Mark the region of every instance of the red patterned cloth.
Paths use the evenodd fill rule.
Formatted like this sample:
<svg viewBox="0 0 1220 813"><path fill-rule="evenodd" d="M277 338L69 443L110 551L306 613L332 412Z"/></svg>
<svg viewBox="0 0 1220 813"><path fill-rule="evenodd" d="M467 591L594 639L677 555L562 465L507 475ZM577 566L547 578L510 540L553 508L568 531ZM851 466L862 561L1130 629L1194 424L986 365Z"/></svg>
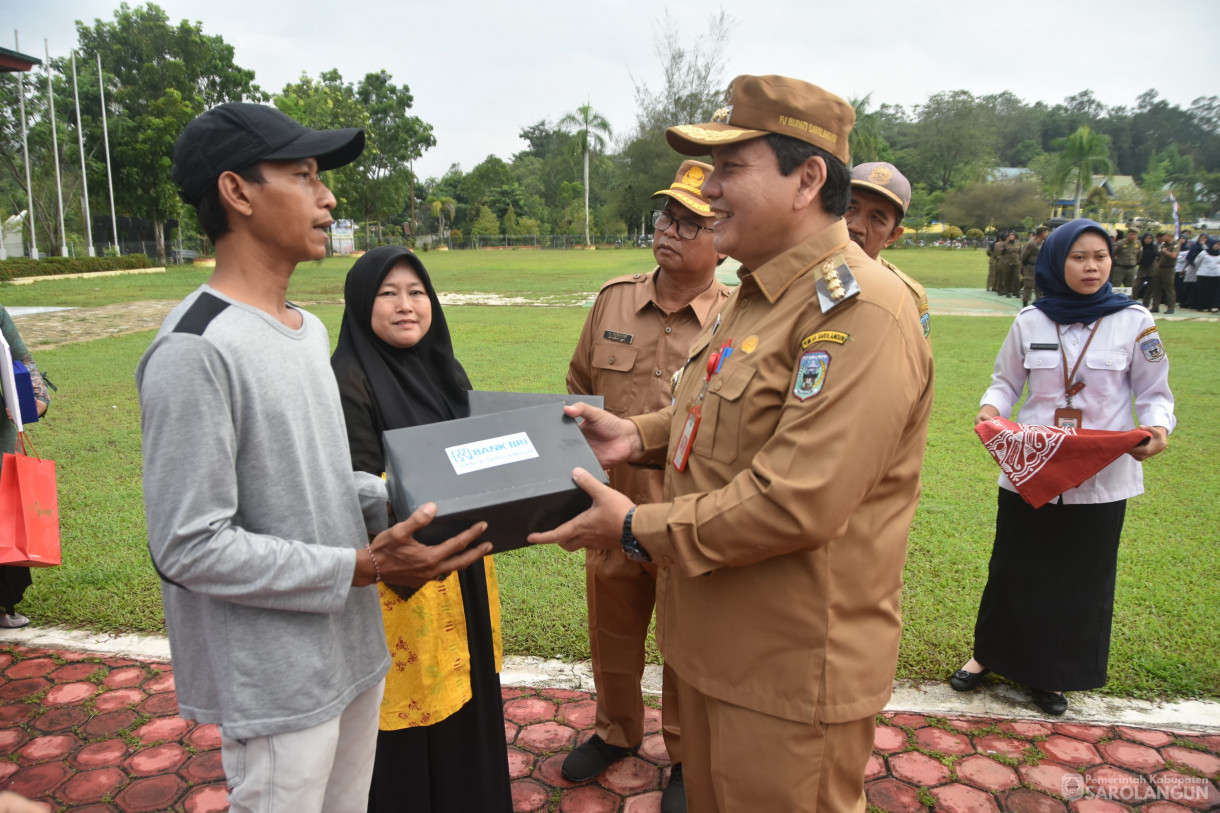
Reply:
<svg viewBox="0 0 1220 813"><path fill-rule="evenodd" d="M997 417L977 424L974 431L1021 496L1035 508L1039 508L1067 490L1078 486L1124 454L1152 437L1150 432L1140 429L1121 431L1079 429L1063 429L1051 426L1019 424Z"/></svg>

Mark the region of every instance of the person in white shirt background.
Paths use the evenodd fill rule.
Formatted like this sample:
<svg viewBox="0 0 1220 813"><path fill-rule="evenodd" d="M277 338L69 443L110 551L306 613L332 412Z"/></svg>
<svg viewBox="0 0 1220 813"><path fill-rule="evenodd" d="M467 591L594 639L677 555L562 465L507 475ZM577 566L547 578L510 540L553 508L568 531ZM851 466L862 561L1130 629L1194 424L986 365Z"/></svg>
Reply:
<svg viewBox="0 0 1220 813"><path fill-rule="evenodd" d="M1069 704L1063 692L1096 688L1105 685L1119 543L1127 500L1143 492L1142 462L1164 450L1175 423L1173 398L1168 385L1169 362L1150 312L1137 302L1113 291L1108 280L1115 246L1100 224L1080 218L1060 227L1048 238L1036 264L1036 285L1046 295L1019 313L997 357L991 386L984 395L975 423L1010 414L1028 386L1028 394L1015 421L1032 425L1054 425L1075 415L1084 429L1132 430L1132 402L1141 427L1152 433L1152 440L1116 460L1099 473L1037 510L1022 500L1006 477L1000 477L995 541L976 623L973 657L952 677L951 684L958 691L972 691L989 671L1028 686L1035 703L1047 714L1061 715Z"/></svg>

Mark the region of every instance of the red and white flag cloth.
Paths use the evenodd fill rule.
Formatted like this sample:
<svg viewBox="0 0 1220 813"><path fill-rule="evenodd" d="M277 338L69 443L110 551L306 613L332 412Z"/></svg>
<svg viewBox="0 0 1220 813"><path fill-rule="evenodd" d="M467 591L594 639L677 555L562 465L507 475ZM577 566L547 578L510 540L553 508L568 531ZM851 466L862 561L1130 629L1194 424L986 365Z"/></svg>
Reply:
<svg viewBox="0 0 1220 813"><path fill-rule="evenodd" d="M999 417L976 424L975 432L1021 496L1034 508L1039 508L1069 489L1076 487L1137 446L1151 439L1151 433L1140 428L1122 431L1079 429L1067 429L1042 425L1022 425Z"/></svg>

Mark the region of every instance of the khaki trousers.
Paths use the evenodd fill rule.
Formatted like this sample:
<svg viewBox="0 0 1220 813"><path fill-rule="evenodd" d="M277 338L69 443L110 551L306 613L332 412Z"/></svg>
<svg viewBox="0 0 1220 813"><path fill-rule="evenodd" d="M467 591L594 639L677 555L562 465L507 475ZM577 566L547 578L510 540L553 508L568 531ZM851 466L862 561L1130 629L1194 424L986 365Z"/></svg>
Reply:
<svg viewBox="0 0 1220 813"><path fill-rule="evenodd" d="M1166 268L1156 267L1152 273L1143 301L1145 307L1157 308L1162 303L1173 309L1176 304L1176 293L1174 283L1175 271L1173 267Z"/></svg>
<svg viewBox="0 0 1220 813"><path fill-rule="evenodd" d="M840 724L800 723L761 713L705 695L676 676L681 707L685 757L683 764L688 813L861 813L865 810L864 775L874 743L874 716Z"/></svg>
<svg viewBox="0 0 1220 813"><path fill-rule="evenodd" d="M656 599L656 565L634 562L618 550L590 550L586 550L586 583L589 633L596 695L596 734L608 743L622 747L636 747L643 738L644 709L641 685L645 662L645 645ZM672 670L666 665L663 669L662 692L662 732L671 764L682 762L679 714L680 701L674 689Z"/></svg>
<svg viewBox="0 0 1220 813"><path fill-rule="evenodd" d="M1035 284L1036 266L1032 265L1026 265L1022 267L1022 274L1021 278L1023 284L1021 292L1023 303L1027 304L1032 300L1039 298L1036 294Z"/></svg>

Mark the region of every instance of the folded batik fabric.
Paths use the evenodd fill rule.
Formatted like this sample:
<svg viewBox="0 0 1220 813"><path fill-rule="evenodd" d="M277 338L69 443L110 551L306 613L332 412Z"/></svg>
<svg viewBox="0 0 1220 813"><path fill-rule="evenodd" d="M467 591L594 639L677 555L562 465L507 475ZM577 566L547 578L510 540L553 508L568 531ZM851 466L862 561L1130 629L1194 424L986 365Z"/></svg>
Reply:
<svg viewBox="0 0 1220 813"><path fill-rule="evenodd" d="M1127 452L1151 438L1151 433L1140 428L1123 431L1080 429L1066 429L1042 425L1023 425L997 417L977 424L974 431L1021 496L1034 508L1039 508L1064 492L1081 484Z"/></svg>

